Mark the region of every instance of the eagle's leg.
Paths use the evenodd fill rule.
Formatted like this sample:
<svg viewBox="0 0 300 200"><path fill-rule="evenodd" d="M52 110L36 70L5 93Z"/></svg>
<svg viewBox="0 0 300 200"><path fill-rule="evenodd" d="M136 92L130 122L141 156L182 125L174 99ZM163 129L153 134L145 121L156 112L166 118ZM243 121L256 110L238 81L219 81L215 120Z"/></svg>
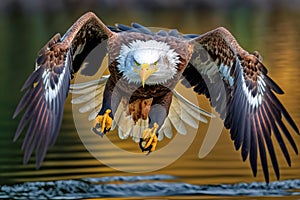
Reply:
<svg viewBox="0 0 300 200"><path fill-rule="evenodd" d="M106 84L106 85L103 96L102 108L100 110L97 116L94 121L94 125L93 126L92 131L101 136L103 136L108 132L109 132L111 128L114 115L115 112L121 100L121 96L118 91L119 90L114 90L114 88L109 86L114 85L110 82L113 82L109 78Z"/></svg>
<svg viewBox="0 0 300 200"><path fill-rule="evenodd" d="M140 138L140 142L139 145L142 151L148 151L148 154L154 151L155 151L158 141L158 130L160 129L164 122L168 114L170 106L172 99L172 93L170 90L165 96L158 98L154 98L148 117L149 117L149 128L148 128L143 131L142 138Z"/></svg>

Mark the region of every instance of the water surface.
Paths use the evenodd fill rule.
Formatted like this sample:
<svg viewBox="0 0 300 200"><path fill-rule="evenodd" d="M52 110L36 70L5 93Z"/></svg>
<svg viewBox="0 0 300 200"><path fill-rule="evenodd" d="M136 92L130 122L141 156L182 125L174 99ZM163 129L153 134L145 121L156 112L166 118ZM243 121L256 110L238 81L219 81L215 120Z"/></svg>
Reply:
<svg viewBox="0 0 300 200"><path fill-rule="evenodd" d="M17 188L19 183L28 182L55 181L50 184L59 184L61 180L74 180L78 185L93 184L90 178L129 176L148 176L165 174L177 178L171 180L161 179L158 187L175 187L167 183L179 184L175 186L192 188L196 191L193 195L206 195L202 188L212 184L212 191L216 188L221 192L215 195L228 196L248 195L249 190L243 194L243 187L250 187L253 182L260 182L264 180L260 165L257 177L253 178L248 161L243 163L239 152L235 151L227 130L224 130L216 146L208 156L200 160L198 156L199 149L208 125L201 124L196 137L189 149L176 161L163 169L147 173L138 174L119 171L104 165L96 159L86 150L75 129L70 101L70 96L66 102L62 128L55 146L50 148L41 169L36 170L33 157L27 165L22 164L21 138L13 144L12 139L17 126L17 121L11 118L15 108L22 95L19 91L24 81L33 69L36 53L57 31L62 33L83 13L75 13L71 15L59 13L55 16L4 16L0 18L0 96L0 147L0 185L12 185L12 190ZM270 75L285 91L285 95L279 97L298 125L300 124L300 85L298 80L300 73L298 64L300 48L300 14L283 12L257 12L237 11L230 13L203 13L193 10L180 15L175 12L131 13L116 13L112 18L108 11L96 13L108 24L121 23L128 24L133 21L152 27L161 27L176 28L185 33L202 33L218 26L225 26L234 34L243 47L251 52L259 50L269 71ZM300 174L300 158L289 148L292 159L292 168L286 164L282 154L278 150L278 158L281 168L281 184L285 184L292 179L296 179L292 193L285 189L279 195L298 195ZM122 141L112 134L109 138L117 145L129 150L139 149L137 145L130 140ZM133 185L122 183L122 187L128 187L129 192L127 196L139 196L131 190ZM127 164L134 169L135 165L124 158L118 158L121 163ZM199 98L203 107L209 109L208 102L203 98ZM97 141L91 141L99 152L104 151L102 147L97 145ZM272 195L272 193L263 193L258 190L253 196ZM300 137L293 133L296 143L300 148ZM273 171L270 167L271 180L276 181ZM104 185L109 188L116 186L107 181ZM111 154L113 160L117 156L108 149L104 149ZM231 193L226 190L221 190L224 183ZM168 195L186 195L177 193L171 193ZM147 180L145 184L149 184L154 182ZM28 183L34 187L35 183ZM210 191L207 195L214 195ZM235 191L238 186L240 191ZM275 149L280 150L277 145ZM262 185L258 184L258 188Z"/></svg>

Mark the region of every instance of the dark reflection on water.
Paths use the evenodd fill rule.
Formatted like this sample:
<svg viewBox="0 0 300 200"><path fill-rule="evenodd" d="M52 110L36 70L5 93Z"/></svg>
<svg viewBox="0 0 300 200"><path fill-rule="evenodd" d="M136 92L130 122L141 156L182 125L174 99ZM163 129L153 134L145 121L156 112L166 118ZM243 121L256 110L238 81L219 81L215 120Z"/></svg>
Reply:
<svg viewBox="0 0 300 200"><path fill-rule="evenodd" d="M14 143L12 141L13 135L17 125L17 120L10 119L22 94L19 91L24 81L33 69L36 53L46 42L53 35L57 32L64 33L67 29L82 13L75 13L68 15L59 13L55 16L38 16L0 17L0 96L0 144L1 148L0 155L0 184L13 184L28 181L52 181L64 179L79 179L77 183L88 184L82 178L88 177L125 176L134 174L116 171L102 164L92 156L84 147L75 130L72 115L72 109L69 98L66 104L62 128L58 139L54 147L50 148L41 169L35 170L33 157L27 165L22 165L21 139ZM269 69L269 73L284 90L286 94L280 98L298 125L300 124L300 85L298 80L300 76L300 71L298 67L300 47L300 13L270 12L271 13L257 12L236 11L229 14L221 13L201 13L194 11L187 12L182 15L172 12L136 13L116 12L113 19L108 11L96 13L108 24L121 23L128 24L134 20L148 26L178 28L181 32L192 33L202 33L218 26L224 26L231 30L243 47L250 51L259 50L264 58L264 63ZM201 124L197 136L188 151L174 163L163 169L150 173L146 175L161 174L168 174L176 176L176 181L191 184L203 185L212 184L264 181L260 166L257 179L252 177L248 162L242 163L239 152L235 152L227 131L224 130L217 145L207 157L201 160L197 156L207 125ZM281 153L277 154L281 167L281 179L300 179L300 165L299 158L289 149L292 155L292 168L288 167ZM121 141L115 137L114 143L137 148L131 141ZM299 148L300 146L300 137L293 134ZM205 99L202 106L208 110L208 103ZM270 169L272 180L276 180L271 168ZM202 186L191 185L192 187L201 188ZM102 147L97 147L100 153ZM290 193L281 193L285 195Z"/></svg>
<svg viewBox="0 0 300 200"><path fill-rule="evenodd" d="M300 188L300 180L290 180L274 182L270 184L256 182L252 183L227 184L211 185L195 185L181 182L177 182L176 177L164 175L154 175L152 176L119 176L96 178L87 178L76 180L64 180L44 182L29 182L22 184L17 184L10 186L2 186L0 189L0 199L7 199L13 198L20 199L39 199L43 198L52 199L71 199L92 198L115 197L130 197L169 196L205 195L222 196L290 196L299 195L300 192L295 190ZM165 179L173 181L166 182Z"/></svg>

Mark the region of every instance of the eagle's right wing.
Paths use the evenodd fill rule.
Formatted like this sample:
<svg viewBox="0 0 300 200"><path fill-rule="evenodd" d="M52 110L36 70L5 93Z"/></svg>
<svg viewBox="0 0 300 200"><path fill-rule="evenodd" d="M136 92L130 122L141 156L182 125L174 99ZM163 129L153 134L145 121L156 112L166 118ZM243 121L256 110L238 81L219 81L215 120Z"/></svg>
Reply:
<svg viewBox="0 0 300 200"><path fill-rule="evenodd" d="M60 128L63 112L63 106L68 93L70 81L72 77L79 69L83 61L92 49L105 40L115 35L105 26L94 13L88 12L76 21L64 35L62 38L58 33L39 51L36 63L36 68L28 78L22 88L27 90L23 97L20 101L13 116L15 118L25 107L25 111L20 121L15 134L14 141L18 138L27 124L29 124L26 135L23 142L22 148L24 152L24 163L27 163L34 149L36 152L36 166L39 167L43 160L48 146L54 144Z"/></svg>
<svg viewBox="0 0 300 200"><path fill-rule="evenodd" d="M248 156L254 176L257 174L257 159L259 154L264 175L266 182L269 182L269 175L267 157L268 152L277 178L280 176L278 163L272 137L275 137L286 159L289 166L291 162L290 156L282 135L284 135L296 153L299 153L296 144L290 132L284 123L283 118L290 124L294 131L299 135L299 130L295 123L285 108L281 103L275 94L283 94L282 90L269 76L266 68L261 61L261 58L257 52L251 54L241 48L229 31L224 28L218 28L193 39L189 41L194 45L194 51L189 64L183 73L184 80L182 83L187 86L192 87L196 93L205 95L224 121L225 128L230 129L230 133L236 149L241 149L242 159L246 160Z"/></svg>

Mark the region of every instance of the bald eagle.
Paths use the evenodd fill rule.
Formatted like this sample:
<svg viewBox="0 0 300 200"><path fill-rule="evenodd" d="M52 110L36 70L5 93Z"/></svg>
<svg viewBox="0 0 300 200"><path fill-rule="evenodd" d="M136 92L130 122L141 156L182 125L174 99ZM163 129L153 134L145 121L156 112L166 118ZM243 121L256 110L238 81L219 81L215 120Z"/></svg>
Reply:
<svg viewBox="0 0 300 200"><path fill-rule="evenodd" d="M13 117L15 117L25 108L24 112L16 131L14 141L18 138L28 123L27 131L23 142L24 162L27 163L33 151L36 150L36 164L39 168L46 154L47 147L54 144L61 126L64 103L69 91L70 81L78 70L89 53L100 43L107 41L108 68L110 73L106 78L101 107L94 119L93 131L100 135L105 134L111 130L118 107L122 104L126 113L134 123L147 122L138 139L142 151L154 152L158 141L158 134L162 129L170 112L170 106L173 98L179 98L188 104L174 89L177 83L181 83L187 87L193 88L194 92L205 95L224 121L224 126L229 130L236 149L240 149L243 161L249 158L254 177L257 172L257 158L259 153L266 182L269 182L269 177L266 148L267 148L277 179L279 179L279 169L271 136L271 132L275 136L288 164L291 165L291 160L282 135L284 135L296 153L298 153L296 145L289 131L282 120L283 116L298 135L299 131L293 120L274 93L283 94L282 89L267 75L267 71L258 52L250 53L241 48L229 31L221 27L201 35L189 34L181 34L174 30L168 31L162 30L154 32L134 22L131 27L122 25L111 27L106 26L94 13L88 12L78 19L62 37L58 33L39 51L35 69L26 81L22 88L27 90L17 107ZM199 114L210 114L200 109Z"/></svg>

